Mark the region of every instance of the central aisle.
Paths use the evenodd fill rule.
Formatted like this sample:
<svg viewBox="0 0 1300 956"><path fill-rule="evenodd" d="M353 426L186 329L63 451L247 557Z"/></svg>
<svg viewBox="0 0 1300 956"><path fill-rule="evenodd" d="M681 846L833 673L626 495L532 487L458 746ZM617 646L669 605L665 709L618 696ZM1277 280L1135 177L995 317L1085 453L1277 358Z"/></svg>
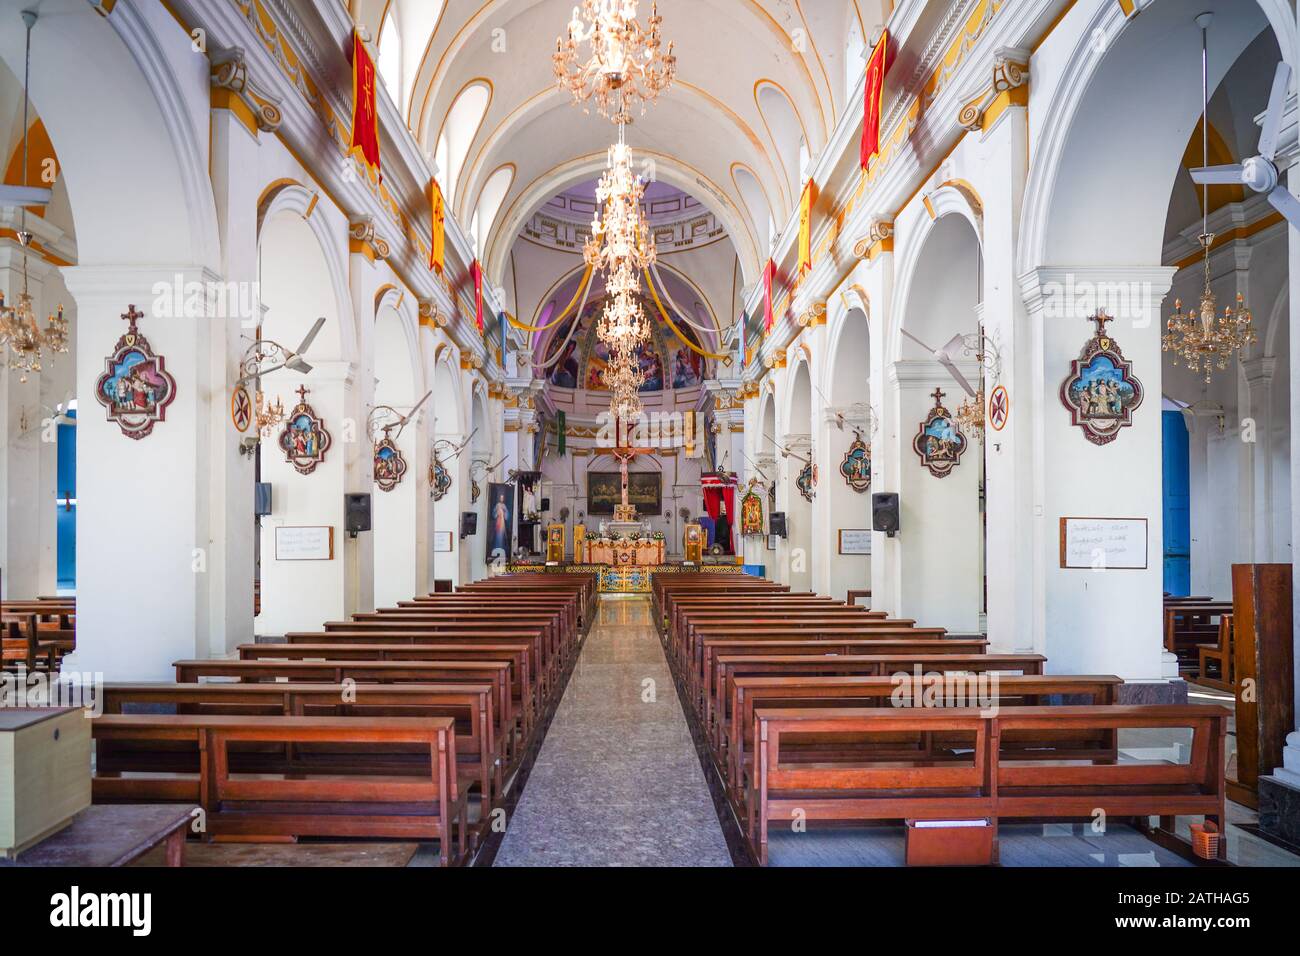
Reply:
<svg viewBox="0 0 1300 956"><path fill-rule="evenodd" d="M731 860L657 634L651 624L650 599L639 597L601 598L596 618L494 861L495 866L730 866Z"/></svg>

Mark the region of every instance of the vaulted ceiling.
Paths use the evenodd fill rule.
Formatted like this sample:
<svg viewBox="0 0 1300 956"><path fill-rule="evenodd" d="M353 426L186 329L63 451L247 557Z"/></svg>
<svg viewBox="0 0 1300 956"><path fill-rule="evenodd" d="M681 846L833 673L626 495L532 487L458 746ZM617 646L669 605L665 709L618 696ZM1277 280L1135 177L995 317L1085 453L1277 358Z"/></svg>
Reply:
<svg viewBox="0 0 1300 956"><path fill-rule="evenodd" d="M726 225L747 282L755 280L768 246L769 217L780 229L798 202L801 152L814 157L826 142L862 69L860 49L884 19L890 0L661 0L662 36L673 42L679 70L672 90L629 128L628 139L638 156L655 160L654 176L700 199ZM615 127L593 112L587 114L556 86L551 56L572 15L573 0L354 0L354 13L376 41L390 94L428 155L436 161L457 218L469 229L486 196L490 207L479 226L479 244L489 277L498 282L521 223L559 192L599 175ZM643 23L650 13L650 2L642 0L638 14Z"/></svg>

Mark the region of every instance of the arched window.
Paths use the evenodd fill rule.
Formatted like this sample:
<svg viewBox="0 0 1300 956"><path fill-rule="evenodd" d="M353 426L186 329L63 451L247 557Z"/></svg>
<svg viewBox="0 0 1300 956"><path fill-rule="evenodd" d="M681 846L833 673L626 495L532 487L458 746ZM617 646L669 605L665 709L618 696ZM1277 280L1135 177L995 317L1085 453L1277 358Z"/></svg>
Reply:
<svg viewBox="0 0 1300 956"><path fill-rule="evenodd" d="M399 110L404 109L404 93L402 87L402 59L401 38L391 9L384 18L379 37L377 66L380 78Z"/></svg>
<svg viewBox="0 0 1300 956"><path fill-rule="evenodd" d="M470 148L490 104L492 92L488 83L477 79L464 88L457 96L448 112L439 136L435 157L444 194L455 204L454 199L460 176Z"/></svg>
<svg viewBox="0 0 1300 956"><path fill-rule="evenodd" d="M512 184L515 172L513 165L505 165L494 171L481 190L475 213L477 225L477 236L480 242L480 248L485 245L496 217Z"/></svg>
<svg viewBox="0 0 1300 956"><path fill-rule="evenodd" d="M846 100L851 97L865 69L864 55L865 51L865 44L860 23L855 11L850 7L848 14L848 27L845 44L845 94Z"/></svg>
<svg viewBox="0 0 1300 956"><path fill-rule="evenodd" d="M778 163L791 199L791 209L802 187L800 180L806 149L801 145L806 137L801 123L791 102L784 92L774 84L764 81L759 84L756 94L758 107L776 152Z"/></svg>

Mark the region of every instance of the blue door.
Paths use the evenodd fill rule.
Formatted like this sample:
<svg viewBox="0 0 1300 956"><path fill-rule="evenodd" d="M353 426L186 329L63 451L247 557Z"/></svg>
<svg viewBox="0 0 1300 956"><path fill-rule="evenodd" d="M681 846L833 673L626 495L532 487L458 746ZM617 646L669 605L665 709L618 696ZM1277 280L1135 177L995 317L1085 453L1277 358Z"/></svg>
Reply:
<svg viewBox="0 0 1300 956"><path fill-rule="evenodd" d="M57 585L59 592L72 592L76 587L76 426L59 424L57 428L57 486L56 491ZM76 418L76 409L71 409L67 413L70 418Z"/></svg>
<svg viewBox="0 0 1300 956"><path fill-rule="evenodd" d="M1162 414L1163 447L1163 502L1164 590L1172 595L1185 596L1190 594L1190 532L1188 435L1182 412L1165 410Z"/></svg>

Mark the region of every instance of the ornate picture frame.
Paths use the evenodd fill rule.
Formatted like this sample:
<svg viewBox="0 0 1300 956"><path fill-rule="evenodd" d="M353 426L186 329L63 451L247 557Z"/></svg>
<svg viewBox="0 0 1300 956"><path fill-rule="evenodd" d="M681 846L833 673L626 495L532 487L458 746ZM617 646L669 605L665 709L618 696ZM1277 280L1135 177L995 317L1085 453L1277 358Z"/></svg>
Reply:
<svg viewBox="0 0 1300 956"><path fill-rule="evenodd" d="M446 468L437 457L434 457L429 466L429 482L432 496L434 501L441 501L446 495L452 486L452 477ZM472 503L477 499L477 486L473 485Z"/></svg>
<svg viewBox="0 0 1300 956"><path fill-rule="evenodd" d="M969 443L956 420L942 402L945 393L937 387L932 394L935 404L921 422L917 434L913 440L913 448L923 465L935 478L945 478L958 464Z"/></svg>
<svg viewBox="0 0 1300 956"><path fill-rule="evenodd" d="M751 489L742 497L740 509L741 513L741 535L756 535L764 533L762 498Z"/></svg>
<svg viewBox="0 0 1300 956"><path fill-rule="evenodd" d="M810 503L814 500L817 480L817 469L815 464L810 461L804 464L797 477L795 484L800 494Z"/></svg>
<svg viewBox="0 0 1300 956"><path fill-rule="evenodd" d="M1099 446L1115 441L1120 429L1131 425L1133 412L1142 404L1144 393L1143 385L1132 372L1131 363L1123 355L1116 341L1106 333L1105 324L1114 320L1101 309L1088 320L1096 325L1096 332L1084 345L1078 358L1072 361L1069 373L1060 386L1059 399L1071 414L1071 424L1080 427L1088 441Z"/></svg>
<svg viewBox="0 0 1300 956"><path fill-rule="evenodd" d="M871 484L871 458L870 447L857 435L847 450L838 470L850 488L859 494L869 491Z"/></svg>
<svg viewBox="0 0 1300 956"><path fill-rule="evenodd" d="M323 421L306 399L309 389L305 386L301 386L296 390L300 400L287 417L278 440L279 447L285 453L287 462L293 465L298 473L304 475L311 474L319 463L325 460L326 454L332 443L332 439Z"/></svg>
<svg viewBox="0 0 1300 956"><path fill-rule="evenodd" d="M108 420L118 425L124 436L138 440L148 436L156 423L164 421L166 409L175 400L176 386L174 378L166 371L164 358L153 351L147 339L138 331L137 320L145 316L132 303L120 317L128 322L128 329L118 340L112 353L105 360L105 370L96 381L95 398L105 407Z"/></svg>
<svg viewBox="0 0 1300 956"><path fill-rule="evenodd" d="M407 470L407 464L401 451L385 429L384 437L374 445L373 472L375 484L381 491L390 492L400 483Z"/></svg>

